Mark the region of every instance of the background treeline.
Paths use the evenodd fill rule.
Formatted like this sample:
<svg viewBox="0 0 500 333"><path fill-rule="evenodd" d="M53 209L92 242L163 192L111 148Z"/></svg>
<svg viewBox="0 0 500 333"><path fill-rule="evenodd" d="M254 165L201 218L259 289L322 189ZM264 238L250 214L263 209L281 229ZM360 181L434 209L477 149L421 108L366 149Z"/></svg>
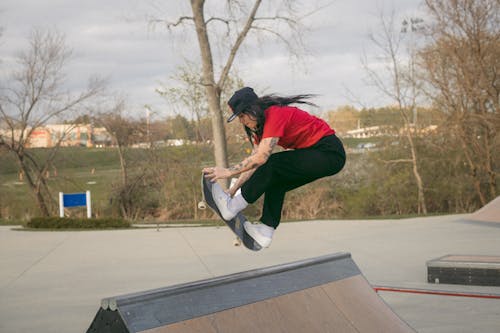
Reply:
<svg viewBox="0 0 500 333"><path fill-rule="evenodd" d="M197 123L178 116L165 121L152 123L149 132L151 141L146 148L133 148L145 138L137 135L121 150L126 163L127 182L123 182L123 170L121 166L118 146L103 148L61 148L44 175L53 194L51 206L56 206L57 192L62 191L67 193L91 190L94 215L98 217L124 217L132 220L169 221L214 219L212 212L197 210L197 203L201 199L200 186L201 167L214 164L209 126L206 130L207 141L197 141ZM410 163L399 163L407 154L406 144L400 133L402 125L395 109L390 107L358 110L352 107L343 107L324 115L335 129L336 128L348 148L348 159L346 167L340 174L316 182L288 193L283 213L285 219L350 218L374 216L404 216L417 214L417 194ZM445 117L435 110L420 108L418 112L421 130L415 134L415 142L420 155L421 173L426 185L425 191L428 213L461 213L473 211L482 205L475 189L475 176L470 173L460 142L450 131ZM19 168L13 155L2 149L0 169L0 218L5 219L27 219L40 214L33 195L19 176ZM243 139L241 126L236 125L228 127L230 163L238 162L249 152L250 144ZM383 136L360 139L346 137L347 131L359 127L384 126L388 129ZM164 146L160 143L171 138L179 138L191 142L180 146ZM31 149L34 157L42 161L50 154L50 149ZM259 218L259 205L254 205L245 211L251 218ZM495 175L499 174L500 157L497 153L494 157ZM481 183L488 197L488 175L484 174ZM84 210L73 209L67 213L77 216L84 215ZM145 124L138 122L123 126L139 127ZM500 143L497 139L496 148L500 152Z"/></svg>
<svg viewBox="0 0 500 333"><path fill-rule="evenodd" d="M157 113L148 106L146 119L137 120L138 112L130 109L124 96L109 93L106 79L90 76L86 87L76 91L69 91L65 70L71 53L62 34L48 30L34 30L24 51L19 52L15 66L7 68L0 92L0 217L4 219L57 215L57 192L92 190L95 216L120 216L131 220L154 219L163 221L212 217L211 212L198 212L200 169L207 165L227 166L238 162L250 151L240 126L225 124L228 97L245 83L232 68L235 54L249 30L236 26L243 22L261 32L267 31L288 41L279 28L281 19L298 26L292 16L276 15L275 28L258 26L256 16L236 2L229 2L244 10L228 11L229 17L241 13L246 20L227 19L232 29L241 33L228 35L234 44L215 37L221 31L205 29L202 7L194 12L201 58L196 61L189 60L172 75L173 85L162 85L156 91L167 101L165 109ZM380 15L380 21L368 38L376 50L362 58L360 65L366 73L366 82L377 90L391 106L378 109L345 107L321 115L333 125L348 146L348 160L344 171L337 176L319 181L289 193L284 212L285 219L297 219L470 212L484 205L497 196L499 191L500 111L500 6L499 0L424 0L422 17L401 17ZM64 148L62 142L72 129L53 140L52 149L30 149L30 138L39 127L64 121L68 124L89 123L107 130L113 146L102 149ZM215 67L210 49L211 40L221 40L228 59ZM362 139L349 138L349 130L378 127ZM254 206L246 213L254 218L259 216ZM166 120L163 115L167 112L179 114ZM168 146L171 139L182 146ZM255 87L260 95L266 91Z"/></svg>

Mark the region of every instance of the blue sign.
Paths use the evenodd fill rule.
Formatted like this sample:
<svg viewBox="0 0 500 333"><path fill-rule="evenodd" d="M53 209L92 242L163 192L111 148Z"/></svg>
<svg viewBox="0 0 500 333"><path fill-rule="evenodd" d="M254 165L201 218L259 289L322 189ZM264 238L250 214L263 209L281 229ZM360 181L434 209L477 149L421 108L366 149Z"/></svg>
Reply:
<svg viewBox="0 0 500 333"><path fill-rule="evenodd" d="M77 193L65 194L59 191L59 216L64 218L65 208L74 207L87 206L87 218L91 218L92 214L91 207L91 194L89 190L84 193Z"/></svg>
<svg viewBox="0 0 500 333"><path fill-rule="evenodd" d="M75 193L71 194L63 194L63 206L66 207L71 207L86 206L87 202L86 193Z"/></svg>

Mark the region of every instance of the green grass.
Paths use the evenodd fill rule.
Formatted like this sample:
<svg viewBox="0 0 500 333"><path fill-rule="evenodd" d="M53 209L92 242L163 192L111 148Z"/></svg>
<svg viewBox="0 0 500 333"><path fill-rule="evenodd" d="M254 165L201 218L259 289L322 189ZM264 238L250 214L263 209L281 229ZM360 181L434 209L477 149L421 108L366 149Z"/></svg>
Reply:
<svg viewBox="0 0 500 333"><path fill-rule="evenodd" d="M120 174L118 156L114 149L63 148L62 148L61 149L54 163L58 168L49 168L50 175L48 179L48 183L54 195L54 200L58 200L58 192L70 193L83 192L87 190L91 191L93 206L93 211L98 213L104 211L108 205L112 191L112 184L119 180ZM38 211L34 196L25 181L19 180L18 168L12 155L4 153L0 167L0 217L9 220L13 218L22 221L37 215ZM36 149L32 151L35 156L43 156L49 152L45 149Z"/></svg>
<svg viewBox="0 0 500 333"><path fill-rule="evenodd" d="M66 147L60 149L55 160L49 170L50 174L47 181L50 187L56 206L58 199L58 192L71 193L91 191L93 213L99 217L109 216L116 213L116 205L111 205L116 185L120 183L121 177L119 157L116 148L84 148ZM19 179L18 168L14 155L3 151L0 154L0 217L7 220L14 219L24 221L39 214L34 195L26 183ZM212 159L211 146L187 146L185 147L170 147L160 148L155 151L159 158L168 162L165 169L176 168L172 175L178 172L183 163L192 163L188 166L198 170L205 160L207 165L213 165ZM148 149L128 149L127 154L130 170L137 170L141 172L150 165L146 163L150 158ZM49 149L31 149L29 152L41 160L49 153ZM70 212L80 215L84 213L85 208L73 208ZM182 178L176 177L173 179L183 179L187 177L184 173ZM133 171L128 175L133 177Z"/></svg>
<svg viewBox="0 0 500 333"><path fill-rule="evenodd" d="M111 198L115 197L114 188L120 181L120 166L116 149L61 148L54 164L57 168L51 167L48 181L56 205L58 198L58 192L72 193L90 190L92 197L92 211L96 217L117 216L116 201L111 206ZM149 190L154 188L154 181L146 183L139 200L148 195L158 195L158 204L163 210L165 218L181 219L195 216L193 201L199 200L199 171L202 165L213 165L211 146L194 146L158 148L155 152L158 158L156 167L162 169L162 188L156 193ZM40 215L32 192L26 183L19 181L18 169L13 155L0 151L0 225L14 225L23 224L31 218ZM150 151L142 149L131 149L127 151L128 161L137 161L135 165L130 165L131 169L141 172L146 168L155 167L148 163L151 159L146 158ZM183 220L161 221L161 224L172 225L186 224L224 225L216 219L204 221L191 221ZM417 217L422 215L362 216L354 216L352 211L348 219L397 219ZM259 207L263 207L260 201L245 212L251 221L257 220L260 215ZM232 145L229 156L232 161L242 160L242 147ZM73 208L71 216L85 216L85 208ZM368 139L347 139L346 144L353 147ZM34 149L29 151L40 157L48 153L48 149ZM359 199L370 198L371 193L359 197ZM209 214L199 214L203 218L212 218ZM336 181L342 182L342 174ZM150 226L156 227L156 220ZM357 156L351 156L351 162Z"/></svg>
<svg viewBox="0 0 500 333"><path fill-rule="evenodd" d="M119 180L120 172L118 169L111 169L97 168L93 174L85 167L66 169L58 172L57 176L50 176L48 180L49 185L57 199L57 192L72 193L91 191L93 207L93 212L98 212L104 210L111 197L112 188L112 184ZM2 216L15 216L19 218L24 218L14 212L25 212L26 216L32 216L36 215L37 209L34 196L28 186L25 182L20 182L17 174L0 174L0 185L2 189L0 197L0 205L2 208Z"/></svg>

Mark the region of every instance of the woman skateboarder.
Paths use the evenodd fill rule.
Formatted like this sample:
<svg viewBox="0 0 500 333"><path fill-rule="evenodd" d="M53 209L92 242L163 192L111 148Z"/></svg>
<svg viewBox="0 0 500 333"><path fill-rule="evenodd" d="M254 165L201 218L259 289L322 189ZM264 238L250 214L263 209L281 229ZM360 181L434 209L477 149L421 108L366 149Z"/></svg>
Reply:
<svg viewBox="0 0 500 333"><path fill-rule="evenodd" d="M212 181L239 176L234 185L226 192L216 183L212 188L214 200L224 219L229 221L250 203L254 203L260 196L265 195L260 224L245 223L244 228L262 247L268 247L272 241L273 233L280 223L283 204L286 192L311 182L317 179L338 173L344 167L346 156L343 146L332 128L324 121L296 107L291 104L302 104L315 105L307 100L311 95L282 96L270 95L258 97L252 88L246 87L235 92L228 102L229 106L233 113L226 121L230 122L236 118L242 123L253 148L252 154L236 165L227 168L217 167L203 168L206 177ZM276 145L283 147L284 151L272 154Z"/></svg>

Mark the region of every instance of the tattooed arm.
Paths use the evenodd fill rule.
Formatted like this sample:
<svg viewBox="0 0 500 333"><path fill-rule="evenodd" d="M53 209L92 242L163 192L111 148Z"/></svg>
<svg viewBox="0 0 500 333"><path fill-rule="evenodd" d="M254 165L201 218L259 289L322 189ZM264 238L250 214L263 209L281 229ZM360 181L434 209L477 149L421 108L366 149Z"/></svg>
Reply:
<svg viewBox="0 0 500 333"><path fill-rule="evenodd" d="M229 168L231 175L229 176L234 176L242 173L249 170L255 169L261 165L267 162L268 159L277 143L279 138L274 137L263 139L256 148L253 153L238 164Z"/></svg>
<svg viewBox="0 0 500 333"><path fill-rule="evenodd" d="M252 175L256 169L252 169L243 172L240 174L236 182L232 185L228 191L228 192L232 198L233 197L237 191ZM258 146L255 146L252 151L250 155L251 156L256 154Z"/></svg>
<svg viewBox="0 0 500 333"><path fill-rule="evenodd" d="M234 196L238 189L252 176L256 169L252 169L241 173L236 182L228 191L228 193L232 196L230 197Z"/></svg>
<svg viewBox="0 0 500 333"><path fill-rule="evenodd" d="M239 175L248 171L253 170L266 163L268 159L276 145L279 139L278 137L264 138L254 150L252 154L236 165L226 169L226 168L215 167L213 168L206 168L202 171L205 173L206 177L213 181L218 180L216 179L230 178L234 176Z"/></svg>

